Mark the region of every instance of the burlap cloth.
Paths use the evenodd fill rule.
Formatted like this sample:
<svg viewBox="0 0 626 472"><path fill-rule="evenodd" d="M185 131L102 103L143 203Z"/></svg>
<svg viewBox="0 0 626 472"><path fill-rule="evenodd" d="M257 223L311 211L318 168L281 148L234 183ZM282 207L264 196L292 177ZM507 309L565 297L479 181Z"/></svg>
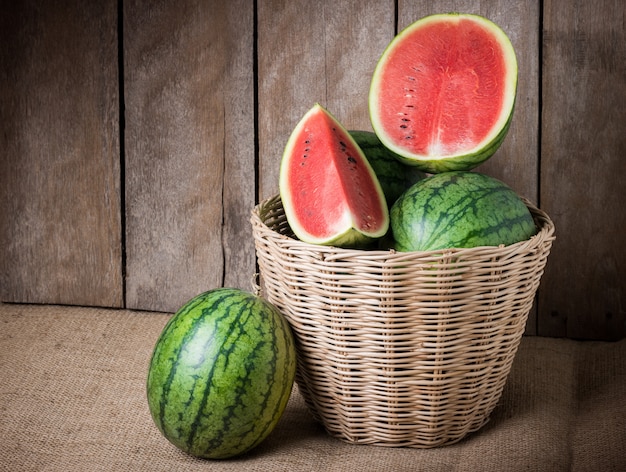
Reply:
<svg viewBox="0 0 626 472"><path fill-rule="evenodd" d="M589 342L531 337L524 337L502 397L486 427L455 445L426 450L351 445L330 437L309 415L296 388L281 422L264 443L248 455L233 460L211 461L195 459L177 450L162 437L150 419L145 396L146 368L156 339L170 315L119 310L53 306L0 305L0 470L5 471L137 471L217 470L222 471L489 471L626 471L626 340L616 343Z"/></svg>

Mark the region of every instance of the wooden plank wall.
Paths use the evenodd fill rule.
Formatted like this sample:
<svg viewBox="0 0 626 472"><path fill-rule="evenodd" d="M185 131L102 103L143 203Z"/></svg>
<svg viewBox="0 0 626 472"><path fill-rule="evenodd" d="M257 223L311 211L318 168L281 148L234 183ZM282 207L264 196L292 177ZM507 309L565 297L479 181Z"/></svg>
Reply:
<svg viewBox="0 0 626 472"><path fill-rule="evenodd" d="M175 2L143 0L124 1L123 9L125 122L126 212L126 294L128 307L155 310L175 311L184 301L208 288L224 285L249 288L254 271L254 252L248 214L255 202L254 37L253 4L245 0L222 2L215 0L213 9L204 1Z"/></svg>
<svg viewBox="0 0 626 472"><path fill-rule="evenodd" d="M504 145L492 159L477 170L496 176L545 209L557 224L557 238L526 333L588 339L616 339L626 336L626 269L624 187L626 144L626 40L624 30L626 8L621 0L575 1L461 0L457 1L359 0L154 1L140 0L66 1L60 2L0 0L0 150L0 300L7 302L78 304L173 312L190 297L203 290L221 285L248 288L256 267L249 215L254 203L277 192L278 170L283 146L297 121L316 101L322 103L350 129L370 129L367 108L368 85L376 60L397 31L420 17L441 11L464 11L481 14L500 24L510 37L518 54L519 86L513 125Z"/></svg>
<svg viewBox="0 0 626 472"><path fill-rule="evenodd" d="M113 0L85 4L79 1L54 3L42 1L2 2L0 20L0 212L0 299L6 301L92 305L120 307L123 303L120 161L118 64L117 37L117 6Z"/></svg>
<svg viewBox="0 0 626 472"><path fill-rule="evenodd" d="M555 246L539 300L542 311L538 326L540 334L577 338L613 339L625 336L626 329L626 187L622 181L626 171L626 4L620 0L605 0L590 2L580 0L564 2L555 0L544 3L543 62L540 194L542 207L552 216L558 229L559 243Z"/></svg>

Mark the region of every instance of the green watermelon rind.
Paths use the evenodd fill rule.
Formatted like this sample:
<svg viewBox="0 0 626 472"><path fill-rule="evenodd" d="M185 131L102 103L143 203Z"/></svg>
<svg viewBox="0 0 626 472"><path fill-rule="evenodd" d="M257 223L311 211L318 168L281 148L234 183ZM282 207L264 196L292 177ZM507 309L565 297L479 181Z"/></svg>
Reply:
<svg viewBox="0 0 626 472"><path fill-rule="evenodd" d="M294 339L289 326L276 307L258 296L236 289L222 288L208 291L191 299L169 320L158 339L151 358L147 381L147 394L150 413L158 429L175 446L194 456L212 459L228 458L240 455L252 449L262 442L274 428L286 407L295 378L296 358Z"/></svg>
<svg viewBox="0 0 626 472"><path fill-rule="evenodd" d="M488 246L506 246L529 239L538 231L528 208L520 197L507 185L502 181L478 172L460 171L452 171L430 176L414 185L397 200L391 210L391 226L395 250L402 252L417 251L427 251Z"/></svg>
<svg viewBox="0 0 626 472"><path fill-rule="evenodd" d="M518 67L515 51L510 39L500 27L490 20L479 15L464 13L453 12L430 15L422 18L409 25L396 35L387 46L378 61L372 76L368 99L370 120L373 128L383 144L395 153L405 164L415 166L426 173L433 174L451 171L469 171L491 158L500 147L509 131L515 107L518 81ZM501 118L493 128L491 135L473 149L463 154L447 156L433 156L415 155L394 143L385 133L383 125L379 119L376 112L378 108L376 91L381 89L380 71L385 67L385 58L398 42L402 41L405 35L426 22L442 20L448 20L455 17L473 19L488 28L497 38L505 51L505 55L509 68L508 80L509 90L506 94L508 101L503 106Z"/></svg>

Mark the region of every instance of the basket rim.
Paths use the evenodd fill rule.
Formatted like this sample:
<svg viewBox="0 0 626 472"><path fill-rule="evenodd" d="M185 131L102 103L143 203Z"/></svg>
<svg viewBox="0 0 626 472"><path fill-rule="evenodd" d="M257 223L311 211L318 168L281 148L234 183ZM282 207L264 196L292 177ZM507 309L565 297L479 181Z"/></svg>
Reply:
<svg viewBox="0 0 626 472"><path fill-rule="evenodd" d="M269 235L274 239L295 249L315 251L319 254L323 254L325 260L358 256L365 254L370 258L384 260L390 257L397 258L432 257L437 258L441 257L460 256L469 253L485 252L492 256L500 252L504 253L525 251L545 243L551 243L555 238L555 226L548 214L525 197L520 197L529 210L538 228L538 232L526 240L508 245L490 246L479 246L468 248L450 248L425 251L397 251L393 249L384 250L380 249L361 249L343 248L335 246L308 243L281 233L270 227L266 222L273 213L278 214L282 209L282 202L280 194L274 194L255 205L251 213L251 220L253 227L261 228L263 233ZM263 236L254 231L255 238Z"/></svg>

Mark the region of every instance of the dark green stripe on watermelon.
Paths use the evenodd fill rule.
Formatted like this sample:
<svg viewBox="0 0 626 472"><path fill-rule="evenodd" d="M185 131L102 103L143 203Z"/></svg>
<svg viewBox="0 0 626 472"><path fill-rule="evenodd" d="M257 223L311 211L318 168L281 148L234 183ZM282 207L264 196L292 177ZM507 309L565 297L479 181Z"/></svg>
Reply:
<svg viewBox="0 0 626 472"><path fill-rule="evenodd" d="M254 295L232 289L219 289L204 293L188 302L166 325L157 343L151 360L148 378L148 399L153 419L165 437L182 450L201 457L214 458L232 457L254 448L271 432L283 412L290 394L295 373L295 348L289 327L276 308Z"/></svg>
<svg viewBox="0 0 626 472"><path fill-rule="evenodd" d="M509 245L529 238L536 233L536 228L529 210L517 194L503 182L480 173L459 171L437 174L419 182L409 189L393 206L391 212L391 223L395 247L398 251L422 251L483 246Z"/></svg>

